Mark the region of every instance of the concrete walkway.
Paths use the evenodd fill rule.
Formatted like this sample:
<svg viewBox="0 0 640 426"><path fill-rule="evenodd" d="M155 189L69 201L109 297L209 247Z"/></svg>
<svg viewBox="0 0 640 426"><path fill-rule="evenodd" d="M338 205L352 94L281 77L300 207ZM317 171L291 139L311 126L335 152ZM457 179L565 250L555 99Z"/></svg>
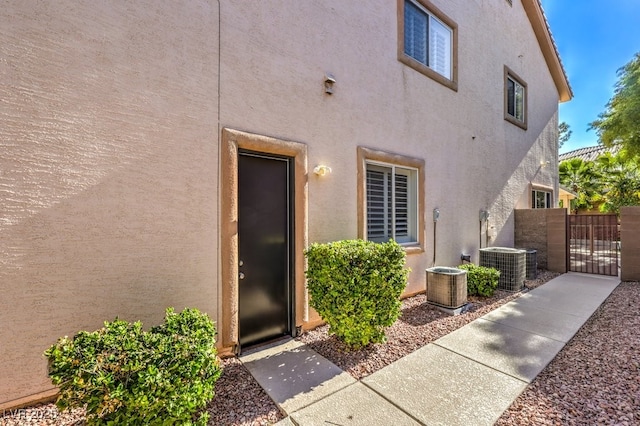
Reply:
<svg viewBox="0 0 640 426"><path fill-rule="evenodd" d="M292 341L243 356L239 358L269 395L288 416L279 425L441 425L492 425L557 354L604 301L621 281L616 277L570 273L558 277L359 381L355 379L303 344Z"/></svg>

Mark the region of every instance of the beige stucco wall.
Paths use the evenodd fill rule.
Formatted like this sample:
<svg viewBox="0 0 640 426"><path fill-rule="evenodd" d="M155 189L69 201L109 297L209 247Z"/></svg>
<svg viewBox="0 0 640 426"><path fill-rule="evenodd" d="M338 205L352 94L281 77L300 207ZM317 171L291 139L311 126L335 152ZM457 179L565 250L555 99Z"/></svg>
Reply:
<svg viewBox="0 0 640 426"><path fill-rule="evenodd" d="M319 164L329 165L333 171L328 177L309 176L309 240L322 242L357 237L356 157L358 145L424 159L426 175L425 252L408 255L408 265L413 269L408 292L424 290L424 269L432 265L434 252L432 210L438 206L441 213L436 235L437 265L457 265L462 252L469 253L476 262L480 238L479 209L490 209L490 245L513 245L513 207L528 207L531 183L556 187L555 167L540 168L540 161L556 162L557 92L521 3L473 1L433 1L438 7L459 25L459 88L456 93L397 61L397 3L379 0L362 3L345 1L301 2L274 0L266 4L251 2L222 2L221 125L309 144L309 170ZM528 131L504 121L503 83L505 64L528 83ZM334 95L323 94L323 79L327 71L337 78Z"/></svg>
<svg viewBox="0 0 640 426"><path fill-rule="evenodd" d="M169 1L101 2L13 0L3 2L0 12L0 276L0 405L51 388L42 352L61 335L71 335L81 329L98 329L105 319L141 320L150 326L161 322L166 307L196 306L216 318L217 250L217 161L218 7L216 1L193 1L178 3Z"/></svg>

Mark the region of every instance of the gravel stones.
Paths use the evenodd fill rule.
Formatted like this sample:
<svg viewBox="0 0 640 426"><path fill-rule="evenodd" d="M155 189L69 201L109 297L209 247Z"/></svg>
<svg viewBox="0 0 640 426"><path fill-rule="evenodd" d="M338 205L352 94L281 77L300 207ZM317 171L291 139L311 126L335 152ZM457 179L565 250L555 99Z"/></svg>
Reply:
<svg viewBox="0 0 640 426"><path fill-rule="evenodd" d="M640 425L640 303L640 283L627 282L621 284L557 356L500 418L496 425ZM387 342L370 346L358 351L349 351L336 339L328 334L326 325L307 332L298 338L357 379L364 377L427 344L457 329L520 295L498 291L490 298L470 297L471 307L468 312L458 316L449 316L427 304L424 294L403 300L401 318L387 330ZM224 373L216 385L216 396L208 407L211 425L270 425L284 417L238 359L232 358L223 360ZM83 425L84 419L82 409L60 414L52 403L6 413L0 419L0 425ZM534 288L559 275L540 270L537 279L525 282L528 288Z"/></svg>
<svg viewBox="0 0 640 426"><path fill-rule="evenodd" d="M640 303L640 282L622 282L573 338L502 416L496 424L501 426L530 424L541 425L640 425Z"/></svg>

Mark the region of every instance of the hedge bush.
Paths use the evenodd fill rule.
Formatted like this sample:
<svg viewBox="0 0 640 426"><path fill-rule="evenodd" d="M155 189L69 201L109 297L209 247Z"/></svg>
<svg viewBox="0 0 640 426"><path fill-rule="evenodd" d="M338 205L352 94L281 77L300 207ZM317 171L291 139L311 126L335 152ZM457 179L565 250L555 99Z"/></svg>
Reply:
<svg viewBox="0 0 640 426"><path fill-rule="evenodd" d="M170 307L166 312L164 324L143 332L141 321L131 323L117 319L112 322L105 322L103 328L93 332L81 331L71 339L65 336L44 352L49 361L49 375L53 383L60 388L60 395L55 403L60 410L78 407L87 407L87 425L105 425L126 424L141 425L206 424L209 415L205 412L198 414L214 396L214 384L222 373L215 345L215 325L207 316L196 309L186 309L178 314Z"/></svg>
<svg viewBox="0 0 640 426"><path fill-rule="evenodd" d="M360 240L345 240L331 243L311 245L305 252L308 262L308 268L306 273L311 305L329 325L329 332L335 335L353 349L381 342L385 339L384 328L393 324L400 315L400 303L399 298L406 286L408 271L405 267L405 251L400 245L392 241L385 243L376 243Z"/></svg>
<svg viewBox="0 0 640 426"><path fill-rule="evenodd" d="M500 271L494 268L481 266L469 263L458 266L459 269L467 270L467 294L470 295L489 296L493 295L498 285Z"/></svg>

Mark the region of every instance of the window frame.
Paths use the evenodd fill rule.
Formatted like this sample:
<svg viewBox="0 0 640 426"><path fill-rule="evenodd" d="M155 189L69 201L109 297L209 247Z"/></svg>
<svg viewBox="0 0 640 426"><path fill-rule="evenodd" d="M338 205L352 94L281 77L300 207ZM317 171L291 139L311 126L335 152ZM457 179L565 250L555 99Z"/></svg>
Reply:
<svg viewBox="0 0 640 426"><path fill-rule="evenodd" d="M408 66L443 85L455 91L458 91L458 28L457 24L428 0L397 0L398 8L398 60L402 63ZM451 30L451 59L451 79L439 73L434 69L405 53L404 37L405 23L405 2L410 2L420 9L424 11L426 15L431 16Z"/></svg>
<svg viewBox="0 0 640 426"><path fill-rule="evenodd" d="M531 189L531 193L530 204L532 209L543 209L553 208L554 204L554 192L552 188L544 187L546 186L533 185ZM545 201L546 207L537 207L537 193L545 193Z"/></svg>
<svg viewBox="0 0 640 426"><path fill-rule="evenodd" d="M366 201L367 240L378 242L385 242L392 239L400 244L418 244L417 233L418 204L417 187L418 169L414 168L376 161L366 160L365 164L366 182L367 186ZM373 239L369 228L370 224L370 197L369 176L370 172L381 174L382 193L380 200L382 204L383 216L383 231L386 235L381 239ZM397 190L402 186L398 184L400 176L405 176L406 188L406 203L404 216L405 220L406 235L401 235L401 228L402 219L396 216L403 209L397 204L402 204L401 198L403 194Z"/></svg>
<svg viewBox="0 0 640 426"><path fill-rule="evenodd" d="M503 85L504 95L504 119L517 126L527 131L528 103L528 87L526 82L513 71L505 65L504 68L504 81ZM515 89L514 92L514 115L509 114L509 91L508 89L509 79L523 88L523 99L522 101L523 117L522 121L516 118L515 111L517 107L515 96Z"/></svg>
<svg viewBox="0 0 640 426"><path fill-rule="evenodd" d="M414 171L416 173L415 204L417 208L416 215L416 241L399 243L405 250L407 254L424 252L424 245L425 241L424 234L425 225L424 214L425 205L424 182L425 177L424 164L424 160L416 158L358 146L357 149L357 157L358 161L357 174L358 189L357 194L358 224L358 238L368 240L367 219L367 165L383 167L389 167L393 166L403 169Z"/></svg>

